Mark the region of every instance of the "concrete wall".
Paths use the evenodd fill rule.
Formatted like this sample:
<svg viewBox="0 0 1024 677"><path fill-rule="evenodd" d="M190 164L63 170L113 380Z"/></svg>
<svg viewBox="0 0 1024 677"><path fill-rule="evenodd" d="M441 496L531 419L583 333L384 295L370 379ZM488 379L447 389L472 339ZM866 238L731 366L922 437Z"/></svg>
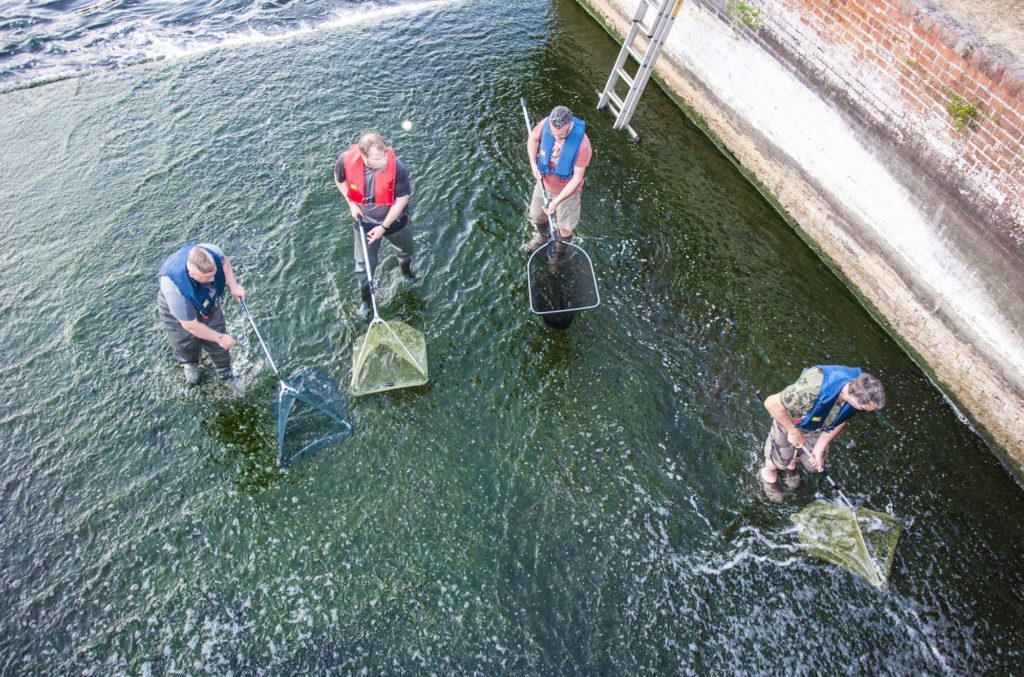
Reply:
<svg viewBox="0 0 1024 677"><path fill-rule="evenodd" d="M1018 477L1024 479L1024 124L1024 67L1011 49L993 47L924 0L745 0L757 13L756 27L736 22L724 0L685 0L658 64L657 77L790 218L805 238L844 278L994 446ZM621 41L640 0L578 0Z"/></svg>

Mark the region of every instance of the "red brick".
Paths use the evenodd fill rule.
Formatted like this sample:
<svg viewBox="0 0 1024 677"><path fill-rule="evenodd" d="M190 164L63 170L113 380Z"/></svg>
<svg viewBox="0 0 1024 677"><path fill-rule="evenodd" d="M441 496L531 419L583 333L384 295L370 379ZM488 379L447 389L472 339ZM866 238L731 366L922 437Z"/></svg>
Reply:
<svg viewBox="0 0 1024 677"><path fill-rule="evenodd" d="M930 35L925 27L916 21L911 27L911 31L914 37L922 43L931 45L935 42L934 37Z"/></svg>
<svg viewBox="0 0 1024 677"><path fill-rule="evenodd" d="M896 8L901 15L905 17L913 17L919 13L920 9L916 3L911 0L896 0Z"/></svg>
<svg viewBox="0 0 1024 677"><path fill-rule="evenodd" d="M995 84L991 78L983 72L979 70L977 70L972 73L972 78L979 88L981 88L985 93L987 95L995 89Z"/></svg>
<svg viewBox="0 0 1024 677"><path fill-rule="evenodd" d="M940 26L935 35L936 39L952 49L958 54L960 54L960 50L967 46L967 42L959 46L958 44L962 37L958 29L954 26L949 25L944 22L940 22Z"/></svg>
<svg viewBox="0 0 1024 677"><path fill-rule="evenodd" d="M1024 65L1015 63L1007 67L1003 78L1000 84L1001 88L1008 94L1011 99L1016 99L1020 101L1020 96L1022 88L1024 88Z"/></svg>
<svg viewBox="0 0 1024 677"><path fill-rule="evenodd" d="M1005 131L1002 126L998 124L998 118L997 123L992 125L990 131L1003 148L1013 148L1016 144Z"/></svg>
<svg viewBox="0 0 1024 677"><path fill-rule="evenodd" d="M999 145L997 141L984 126L984 119L979 115L975 120L976 127L971 131L972 139L978 148L986 151L997 148Z"/></svg>
<svg viewBox="0 0 1024 677"><path fill-rule="evenodd" d="M923 115L929 115L935 111L935 103L926 98L921 98L914 96L904 98L909 104Z"/></svg>
<svg viewBox="0 0 1024 677"><path fill-rule="evenodd" d="M918 80L912 79L912 75L911 77L901 78L899 81L900 93L908 94L914 96L923 96L925 93L925 89Z"/></svg>
<svg viewBox="0 0 1024 677"><path fill-rule="evenodd" d="M878 15L886 19L890 18L894 15L898 14L898 11L894 4L885 0L881 0L875 3L876 9L880 9L881 11Z"/></svg>
<svg viewBox="0 0 1024 677"><path fill-rule="evenodd" d="M1000 86L1000 85L1007 73L1004 63L993 61L989 70L985 71L985 74L990 78L993 88Z"/></svg>
<svg viewBox="0 0 1024 677"><path fill-rule="evenodd" d="M981 169L995 169L997 166L998 158L992 156L983 149L979 149L975 148L975 166ZM972 134L968 131L968 135Z"/></svg>
<svg viewBox="0 0 1024 677"><path fill-rule="evenodd" d="M921 98L921 100L929 103L930 110L937 111L942 111L942 114L945 114L945 109L947 98L947 94L932 87L926 88L924 95Z"/></svg>
<svg viewBox="0 0 1024 677"><path fill-rule="evenodd" d="M914 21L923 30L925 34L935 37L937 33L941 30L941 24L936 18L929 14L919 14Z"/></svg>
<svg viewBox="0 0 1024 677"><path fill-rule="evenodd" d="M891 80L888 74L890 63L886 58L874 52L869 52L868 55L870 59L879 69L883 74L885 79Z"/></svg>
<svg viewBox="0 0 1024 677"><path fill-rule="evenodd" d="M977 168L979 161L976 150L969 147L960 153L960 158L972 169ZM950 134L953 137L963 140L959 133L951 123L949 126Z"/></svg>
<svg viewBox="0 0 1024 677"><path fill-rule="evenodd" d="M938 55L935 49L927 45L923 45L915 51L914 57L921 65L927 69L933 65Z"/></svg>
<svg viewBox="0 0 1024 677"><path fill-rule="evenodd" d="M874 16L884 22L893 20L893 18L896 13L891 3L885 2L875 2L873 8Z"/></svg>
<svg viewBox="0 0 1024 677"><path fill-rule="evenodd" d="M961 82L959 92L963 97L976 103L985 101L987 97L987 90L979 86L977 82L965 75Z"/></svg>
<svg viewBox="0 0 1024 677"><path fill-rule="evenodd" d="M1003 128L1011 138L1015 138L1014 132L1016 131L1018 137L1020 130L1024 129L1024 120L1019 112L1012 109L1003 109L1000 113L998 118L1001 128Z"/></svg>
<svg viewBox="0 0 1024 677"><path fill-rule="evenodd" d="M982 161L986 168L990 169L995 173L999 173L999 166L1000 154L994 149L991 148L982 153Z"/></svg>
<svg viewBox="0 0 1024 677"><path fill-rule="evenodd" d="M965 72L962 67L962 65L954 61L945 63L942 69L943 80L953 85L959 85L963 80L965 76Z"/></svg>
<svg viewBox="0 0 1024 677"><path fill-rule="evenodd" d="M947 63L952 63L960 60L960 56L943 43L936 44L936 49L939 55L940 59Z"/></svg>

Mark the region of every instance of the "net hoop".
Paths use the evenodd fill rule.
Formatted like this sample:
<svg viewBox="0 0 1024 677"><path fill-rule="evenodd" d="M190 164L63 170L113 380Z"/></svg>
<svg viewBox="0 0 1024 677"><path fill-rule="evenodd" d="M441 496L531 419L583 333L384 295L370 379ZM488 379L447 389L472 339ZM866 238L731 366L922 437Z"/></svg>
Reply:
<svg viewBox="0 0 1024 677"><path fill-rule="evenodd" d="M592 260L583 248L573 243L552 239L532 253L527 263L527 281L531 312L537 315L549 315L584 311L596 308L600 305L600 295ZM585 259L589 275L589 281L592 286L594 301L590 304L550 310L538 309L534 301L533 277L530 273L535 257L544 252L544 256L548 255L548 248L559 244L563 246L575 256L581 256Z"/></svg>

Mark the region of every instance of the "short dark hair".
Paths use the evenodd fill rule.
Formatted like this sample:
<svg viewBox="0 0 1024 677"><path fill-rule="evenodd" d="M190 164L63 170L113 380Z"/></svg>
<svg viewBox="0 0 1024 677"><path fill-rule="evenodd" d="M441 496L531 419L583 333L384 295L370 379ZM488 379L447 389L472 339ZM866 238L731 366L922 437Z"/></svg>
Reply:
<svg viewBox="0 0 1024 677"><path fill-rule="evenodd" d="M866 406L872 406L876 409L880 409L884 407L885 403L885 391L880 381L874 376L868 373L864 373L849 382L849 394L859 405Z"/></svg>

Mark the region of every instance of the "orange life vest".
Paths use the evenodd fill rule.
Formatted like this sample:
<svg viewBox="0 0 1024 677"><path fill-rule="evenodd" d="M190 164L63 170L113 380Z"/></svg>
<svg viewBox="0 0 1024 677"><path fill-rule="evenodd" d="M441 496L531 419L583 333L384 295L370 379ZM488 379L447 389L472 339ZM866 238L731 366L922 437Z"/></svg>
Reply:
<svg viewBox="0 0 1024 677"><path fill-rule="evenodd" d="M344 176L347 187L347 198L358 204L366 204L365 185L365 165L357 145L353 144L346 152L344 159ZM384 169L375 173L374 180L374 204L385 206L395 204L395 190L397 167L396 156L392 148L387 148L386 155L386 165Z"/></svg>

